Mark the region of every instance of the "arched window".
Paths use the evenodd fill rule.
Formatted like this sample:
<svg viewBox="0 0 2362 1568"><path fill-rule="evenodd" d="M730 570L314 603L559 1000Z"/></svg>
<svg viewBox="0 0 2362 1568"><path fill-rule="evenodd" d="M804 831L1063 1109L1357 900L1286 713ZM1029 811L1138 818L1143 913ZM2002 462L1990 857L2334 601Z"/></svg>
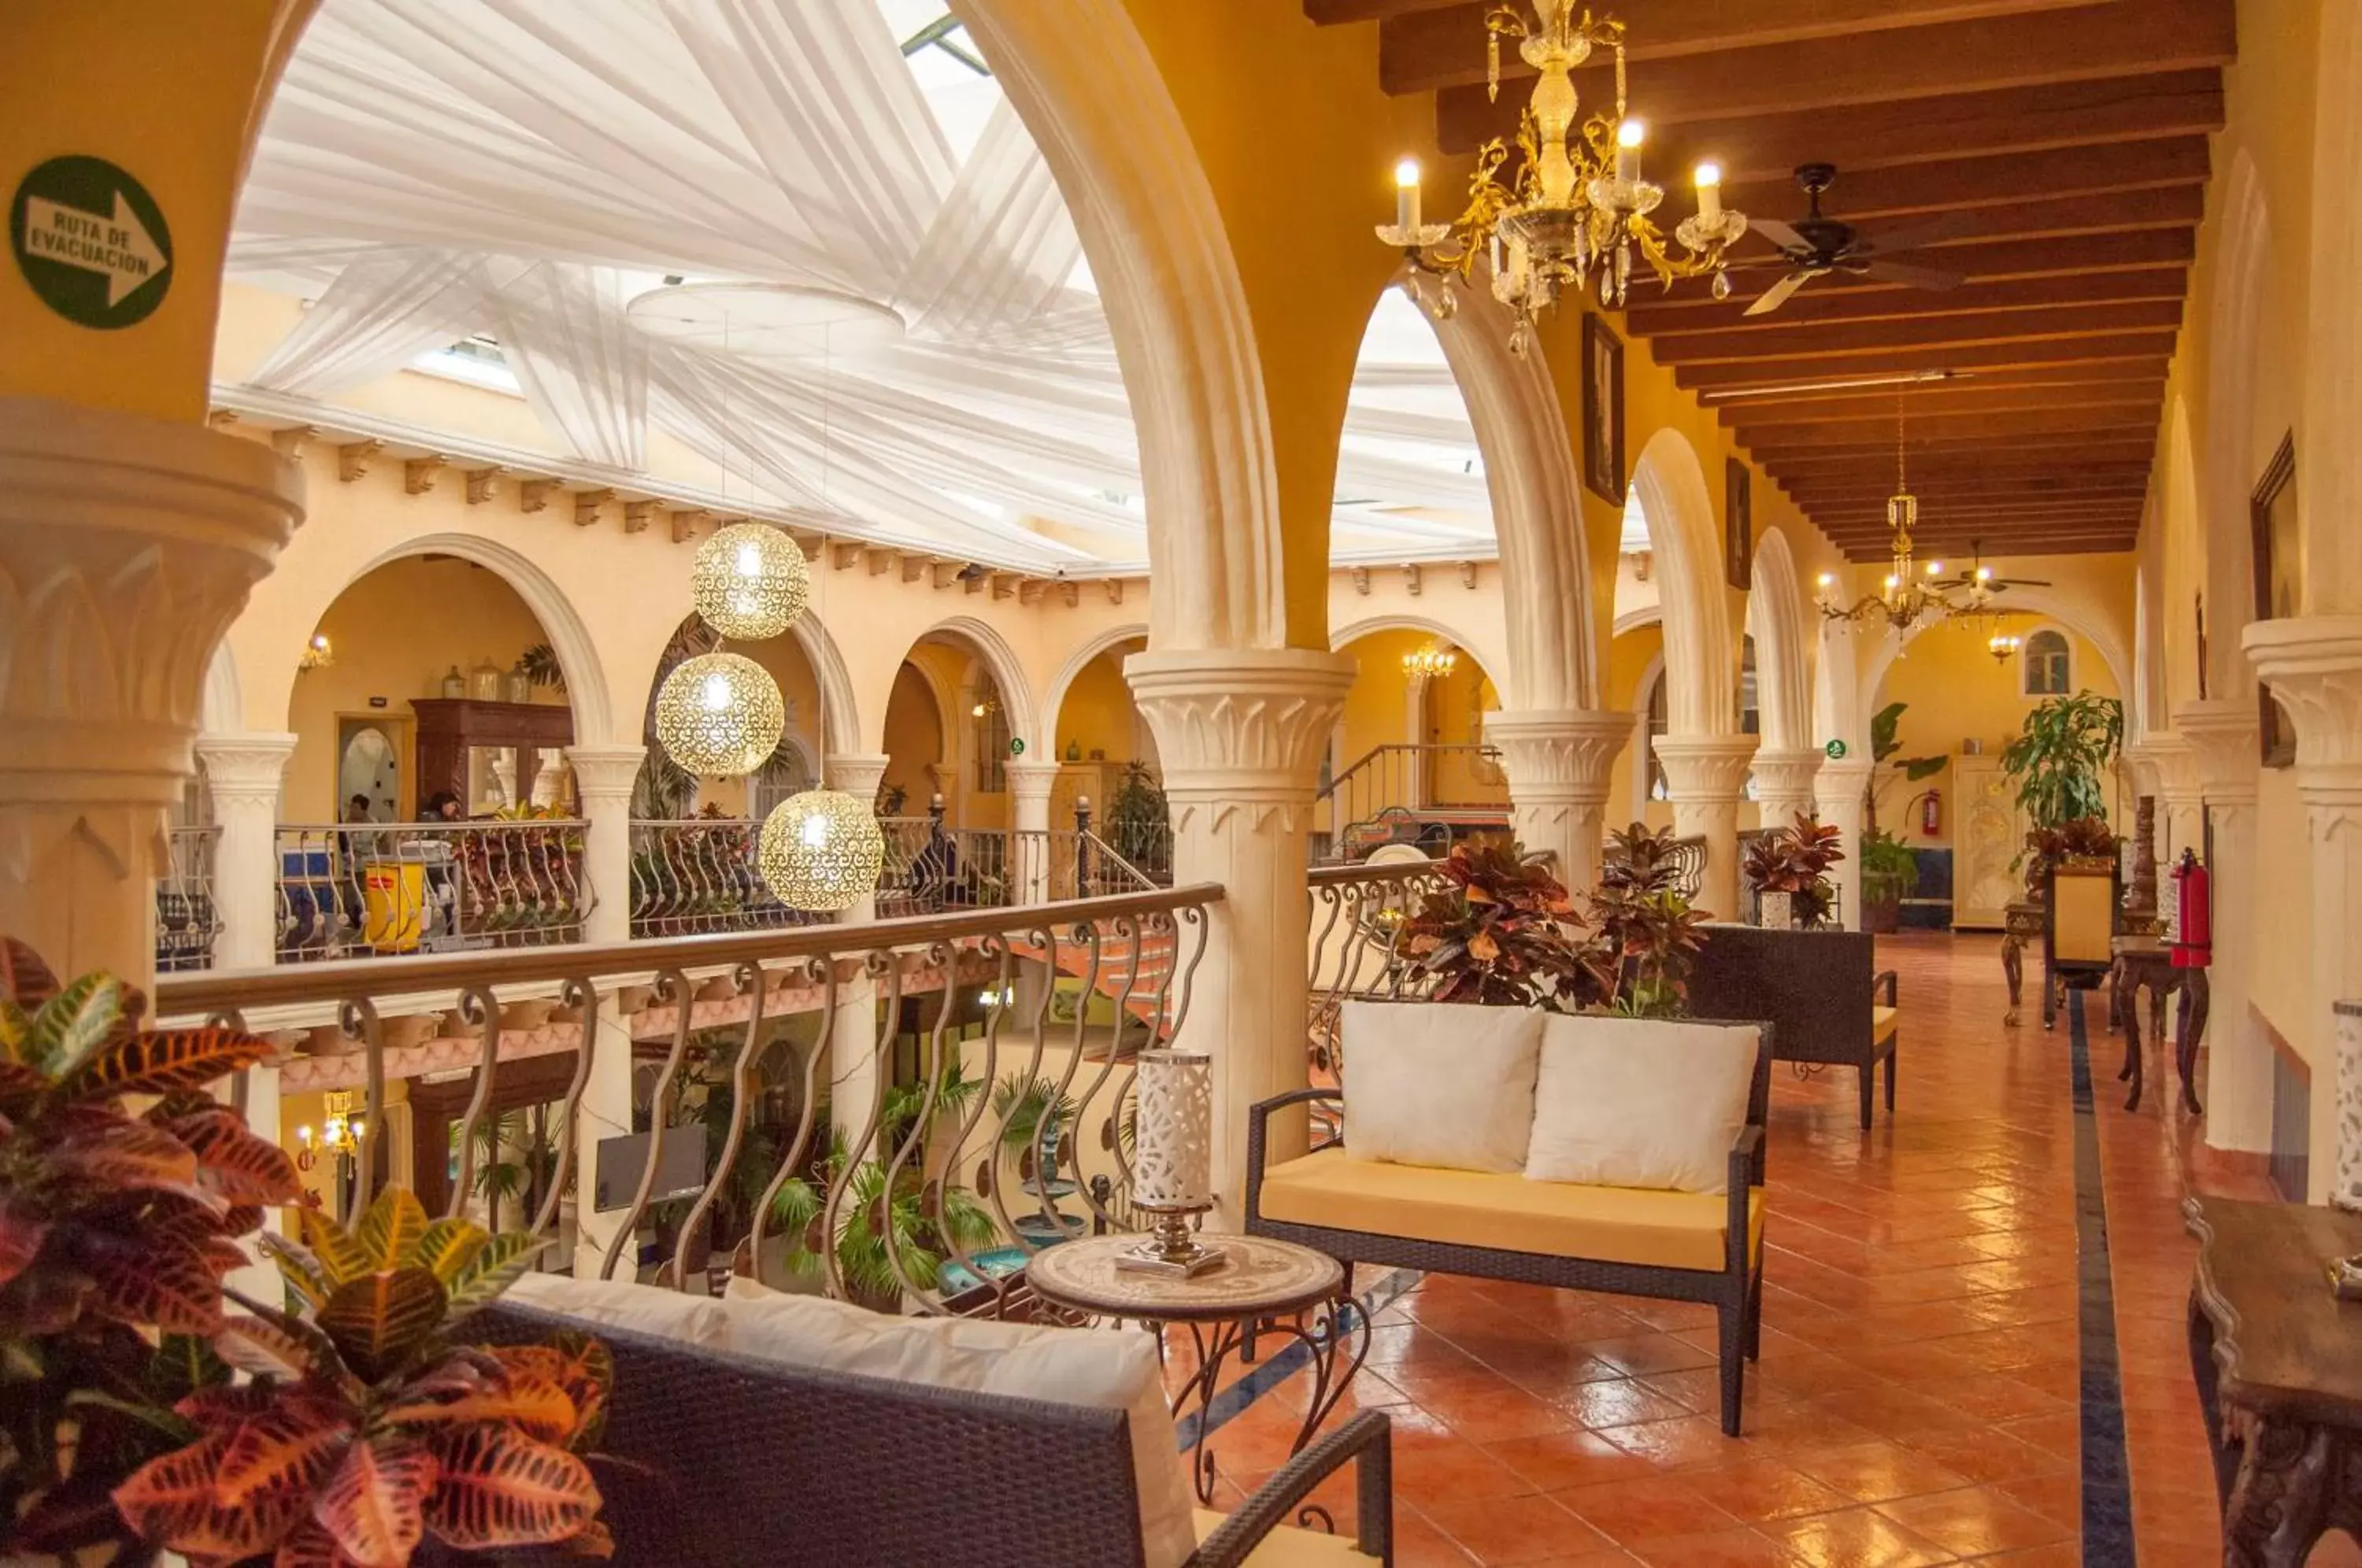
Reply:
<svg viewBox="0 0 2362 1568"><path fill-rule="evenodd" d="M2071 651L2066 635L2058 630L2045 629L2031 634L2025 640L2021 654L2022 692L2026 697L2063 696L2072 690Z"/></svg>
<svg viewBox="0 0 2362 1568"><path fill-rule="evenodd" d="M1653 741L1669 732L1668 680L1661 663L1650 678L1647 702L1649 745L1647 762L1647 800L1657 801L1668 800L1668 785L1662 767L1655 753ZM1760 734L1755 643L1750 634L1743 638L1739 693L1741 734ZM1756 798L1756 785L1751 772L1743 788L1743 798L1751 801Z"/></svg>

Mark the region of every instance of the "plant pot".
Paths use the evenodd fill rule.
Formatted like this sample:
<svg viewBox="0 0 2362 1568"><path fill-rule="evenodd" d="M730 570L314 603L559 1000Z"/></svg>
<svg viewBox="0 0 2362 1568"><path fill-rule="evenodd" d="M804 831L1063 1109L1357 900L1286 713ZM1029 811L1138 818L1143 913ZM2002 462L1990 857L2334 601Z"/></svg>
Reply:
<svg viewBox="0 0 2362 1568"><path fill-rule="evenodd" d="M1894 933L1900 930L1900 893L1891 893L1876 897L1865 893L1861 904L1861 922L1863 931L1872 933Z"/></svg>

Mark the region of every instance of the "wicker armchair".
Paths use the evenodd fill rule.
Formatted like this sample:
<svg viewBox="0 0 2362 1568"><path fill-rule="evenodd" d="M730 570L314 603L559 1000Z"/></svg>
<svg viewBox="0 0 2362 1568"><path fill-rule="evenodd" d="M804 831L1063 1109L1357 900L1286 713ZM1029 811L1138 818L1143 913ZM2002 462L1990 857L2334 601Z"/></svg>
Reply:
<svg viewBox="0 0 2362 1568"><path fill-rule="evenodd" d="M1716 1016L1767 1020L1774 1025L1777 1059L1804 1064L1850 1066L1858 1070L1860 1125L1867 1131L1873 1122L1873 1082L1882 1063L1885 1110L1894 1113L1899 1018L1898 976L1893 970L1876 971L1874 940L1868 933L1811 930L1800 931L1720 923L1710 926L1691 972L1689 999L1692 1011Z"/></svg>
<svg viewBox="0 0 2362 1568"><path fill-rule="evenodd" d="M586 1328L612 1349L616 1367L614 1396L594 1469L617 1548L614 1563L718 1568L892 1568L942 1562L974 1568L1140 1568L1144 1557L1125 1411L1029 1400L778 1364L502 1304L486 1310L469 1325L491 1342L524 1342L566 1327ZM1390 1425L1381 1412L1362 1412L1297 1454L1205 1536L1186 1568L1240 1568L1292 1562L1392 1562ZM1327 1538L1291 1549L1289 1523L1315 1487L1351 1461L1357 1467L1357 1555Z"/></svg>

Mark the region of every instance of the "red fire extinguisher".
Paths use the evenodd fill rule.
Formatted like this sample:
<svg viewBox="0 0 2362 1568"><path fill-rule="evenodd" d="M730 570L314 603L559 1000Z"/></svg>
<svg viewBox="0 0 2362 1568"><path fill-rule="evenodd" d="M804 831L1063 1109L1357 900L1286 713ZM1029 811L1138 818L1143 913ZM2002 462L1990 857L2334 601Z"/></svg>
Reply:
<svg viewBox="0 0 2362 1568"><path fill-rule="evenodd" d="M2171 938L2171 964L2177 968L2204 968L2211 966L2211 878L2207 868L2199 861L2194 849L2186 848L2170 874L2176 885L2176 915Z"/></svg>
<svg viewBox="0 0 2362 1568"><path fill-rule="evenodd" d="M1925 791L1921 808L1921 831L1926 837L1939 837L1942 830L1942 809L1939 790L1932 788Z"/></svg>

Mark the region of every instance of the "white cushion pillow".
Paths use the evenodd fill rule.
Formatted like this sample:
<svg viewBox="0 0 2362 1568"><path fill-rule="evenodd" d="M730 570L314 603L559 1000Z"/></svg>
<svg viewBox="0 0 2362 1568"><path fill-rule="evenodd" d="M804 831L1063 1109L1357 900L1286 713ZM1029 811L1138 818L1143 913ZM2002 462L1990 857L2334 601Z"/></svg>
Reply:
<svg viewBox="0 0 2362 1568"><path fill-rule="evenodd" d="M1345 1001L1341 1010L1345 1147L1356 1158L1486 1172L1514 1172L1525 1165L1533 1115L1543 1014L1538 1010L1464 1004Z"/></svg>
<svg viewBox="0 0 2362 1568"><path fill-rule="evenodd" d="M782 1293L744 1277L733 1277L723 1303L731 1351L757 1359L924 1385L1126 1411L1147 1568L1178 1568L1197 1549L1191 1493L1165 1398L1153 1339L1138 1330L1098 1331L962 1318L891 1317L825 1297Z"/></svg>
<svg viewBox="0 0 2362 1568"><path fill-rule="evenodd" d="M1706 1193L1726 1191L1730 1148L1744 1123L1758 1047L1758 1031L1752 1027L1560 1014L1542 1023L1535 1120L1524 1172L1530 1179Z"/></svg>
<svg viewBox="0 0 2362 1568"><path fill-rule="evenodd" d="M663 1286L623 1281L604 1281L543 1273L527 1273L504 1291L502 1300L535 1309L693 1345L715 1349L726 1342L727 1322L722 1305L710 1297L686 1294Z"/></svg>

